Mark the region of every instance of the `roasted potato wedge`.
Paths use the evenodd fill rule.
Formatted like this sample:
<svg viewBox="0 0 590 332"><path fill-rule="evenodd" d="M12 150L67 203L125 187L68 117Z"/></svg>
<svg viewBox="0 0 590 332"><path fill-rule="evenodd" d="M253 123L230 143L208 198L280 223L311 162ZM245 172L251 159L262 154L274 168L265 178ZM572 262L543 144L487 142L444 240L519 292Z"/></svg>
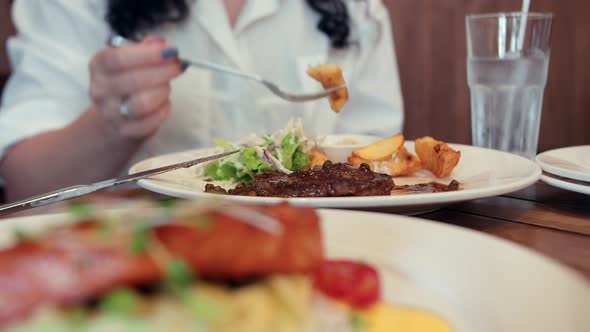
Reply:
<svg viewBox="0 0 590 332"><path fill-rule="evenodd" d="M349 164L355 167L359 167L362 163L365 163L372 167L370 168L373 170L374 170L372 166L371 165L371 161L358 157L351 155L347 160Z"/></svg>
<svg viewBox="0 0 590 332"><path fill-rule="evenodd" d="M449 176L460 160L461 155L460 151L456 151L443 142L436 140L429 136L428 136L415 140L415 149L418 156L426 168L432 172L435 176L441 178Z"/></svg>
<svg viewBox="0 0 590 332"><path fill-rule="evenodd" d="M325 89L330 88L346 84L341 69L338 65L332 64L322 64L314 67L309 67L307 71L308 75L321 83ZM347 87L334 92L329 95L329 101L332 108L337 114L347 101L349 97Z"/></svg>
<svg viewBox="0 0 590 332"><path fill-rule="evenodd" d="M423 164L416 156L412 154L402 145L393 157L388 160L377 161L373 160L368 160L355 156L354 155L348 158L348 162L353 166L358 167L363 163L368 164L372 171L388 174L394 177L399 176L407 176L412 174L419 170L423 169Z"/></svg>
<svg viewBox="0 0 590 332"><path fill-rule="evenodd" d="M403 145L405 140L403 134L400 133L398 134L377 142L371 144L356 150L352 151L352 155L359 158L367 160L376 161L385 161L391 159L393 154L397 152Z"/></svg>
<svg viewBox="0 0 590 332"><path fill-rule="evenodd" d="M404 146L400 147L400 148L392 161L394 165L402 165L397 169L392 169L398 173L391 176L406 176L411 175L416 172L424 168L424 163L415 155L411 153Z"/></svg>
<svg viewBox="0 0 590 332"><path fill-rule="evenodd" d="M311 150L308 156L308 157L310 161L310 166L313 167L317 166L321 166L325 163L324 162L328 160L328 157L318 149L315 149Z"/></svg>

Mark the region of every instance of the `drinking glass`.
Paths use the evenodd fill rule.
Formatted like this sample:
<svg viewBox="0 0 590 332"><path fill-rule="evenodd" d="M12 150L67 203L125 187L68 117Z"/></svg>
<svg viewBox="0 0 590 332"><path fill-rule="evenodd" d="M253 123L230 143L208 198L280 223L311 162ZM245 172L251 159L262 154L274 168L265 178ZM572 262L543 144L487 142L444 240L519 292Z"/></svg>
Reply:
<svg viewBox="0 0 590 332"><path fill-rule="evenodd" d="M472 144L478 146L507 151L532 159L536 157L544 89L547 79L550 50L550 40L552 20L552 14L530 13L518 13L500 13L476 15L467 15L466 22L468 58L467 63L468 84L470 88L471 102Z"/></svg>

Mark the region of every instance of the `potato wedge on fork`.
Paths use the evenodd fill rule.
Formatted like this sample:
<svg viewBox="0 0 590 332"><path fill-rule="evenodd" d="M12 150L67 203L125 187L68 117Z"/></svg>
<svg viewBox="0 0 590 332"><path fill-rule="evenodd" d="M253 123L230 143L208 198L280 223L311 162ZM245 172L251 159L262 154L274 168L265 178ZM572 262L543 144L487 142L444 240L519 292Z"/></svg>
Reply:
<svg viewBox="0 0 590 332"><path fill-rule="evenodd" d="M313 67L309 67L307 71L308 75L321 83L325 89L341 86L346 84L346 83L343 77L342 69L336 64L323 64ZM338 113L340 110L349 99L348 88L343 88L330 94L329 98L330 105L334 112Z"/></svg>

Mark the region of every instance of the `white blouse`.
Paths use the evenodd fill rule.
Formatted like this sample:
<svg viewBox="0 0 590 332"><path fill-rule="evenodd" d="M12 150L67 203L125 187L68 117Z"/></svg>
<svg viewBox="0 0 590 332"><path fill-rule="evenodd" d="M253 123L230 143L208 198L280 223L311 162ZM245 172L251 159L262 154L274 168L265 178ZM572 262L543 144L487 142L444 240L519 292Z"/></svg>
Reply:
<svg viewBox="0 0 590 332"><path fill-rule="evenodd" d="M172 83L172 113L165 123L134 157L132 162L154 155L208 146L214 138L234 140L253 132L269 133L285 126L290 117L301 117L307 132L318 134L341 133L367 133L390 135L400 131L403 119L402 98L388 14L380 0L347 1L352 22L351 45L343 50L332 49L328 37L316 28L320 17L303 0L248 0L235 26L231 28L221 0L196 0L192 5L191 17L183 24L162 27L152 32L166 38L169 43L178 47L183 57L213 62L257 74L295 92L313 92L321 89L321 85L306 75L306 68L311 65L329 62L341 65L349 87L350 99L338 115L333 113L326 100L303 103L290 103L276 97L263 87L249 81L192 67ZM13 6L13 18L19 34L8 41L8 51L14 73L6 85L0 110L0 155L16 142L43 132L64 127L78 117L91 103L88 95L89 75L88 64L95 53L105 47L110 31L104 19L106 10L105 0L17 0Z"/></svg>

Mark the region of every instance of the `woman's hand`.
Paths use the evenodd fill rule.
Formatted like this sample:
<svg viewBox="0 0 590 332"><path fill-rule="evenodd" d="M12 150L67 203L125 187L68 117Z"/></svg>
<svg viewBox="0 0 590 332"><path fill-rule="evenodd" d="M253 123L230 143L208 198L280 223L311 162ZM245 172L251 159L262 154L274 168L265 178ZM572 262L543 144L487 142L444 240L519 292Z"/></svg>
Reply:
<svg viewBox="0 0 590 332"><path fill-rule="evenodd" d="M118 135L122 138L137 140L143 140L154 134L160 127L170 111L171 106L170 101L171 80L181 74L182 69L177 59L178 52L175 48L171 48L163 39L155 37L148 37L142 43L125 45L115 48L107 48L97 53L92 60L90 66L90 95L95 109L104 119L110 134Z"/></svg>

